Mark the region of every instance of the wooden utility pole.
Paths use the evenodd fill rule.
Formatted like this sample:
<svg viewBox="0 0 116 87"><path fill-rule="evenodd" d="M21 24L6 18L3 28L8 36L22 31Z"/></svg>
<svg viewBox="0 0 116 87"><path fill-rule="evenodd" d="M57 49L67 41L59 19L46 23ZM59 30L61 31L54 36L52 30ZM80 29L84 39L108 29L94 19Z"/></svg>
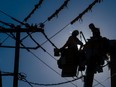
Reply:
<svg viewBox="0 0 116 87"><path fill-rule="evenodd" d="M1 70L0 73L0 87L2 87L2 79Z"/></svg>
<svg viewBox="0 0 116 87"><path fill-rule="evenodd" d="M35 32L41 32L44 30L41 28L33 28L35 27L31 28L26 29L28 28L23 29L19 27L21 26L19 26L14 29L4 29L6 28L0 29L0 33L14 33L12 32L16 33L15 39L16 41L16 45L13 47L14 46L9 47L11 46L3 46L3 47L15 48L15 55L14 66L14 70L13 77L14 75L13 80L13 87L18 87L18 79L19 67L19 63L20 49L20 44L22 44L20 41L20 35L23 31L24 33ZM0 87L3 87L1 86L2 84L2 78L1 80L2 77L0 72ZM23 48L27 49L29 48L25 47ZM0 47L2 47L1 45Z"/></svg>
<svg viewBox="0 0 116 87"><path fill-rule="evenodd" d="M14 74L13 87L18 87L18 76L19 66L19 62L20 48L20 35L19 28L20 30L19 26L17 29L16 36L16 42L15 55L14 68Z"/></svg>
<svg viewBox="0 0 116 87"><path fill-rule="evenodd" d="M110 53L111 61L110 65L111 69L111 87L116 87L116 40L110 40Z"/></svg>
<svg viewBox="0 0 116 87"><path fill-rule="evenodd" d="M116 53L112 55L111 56L111 87L116 87Z"/></svg>

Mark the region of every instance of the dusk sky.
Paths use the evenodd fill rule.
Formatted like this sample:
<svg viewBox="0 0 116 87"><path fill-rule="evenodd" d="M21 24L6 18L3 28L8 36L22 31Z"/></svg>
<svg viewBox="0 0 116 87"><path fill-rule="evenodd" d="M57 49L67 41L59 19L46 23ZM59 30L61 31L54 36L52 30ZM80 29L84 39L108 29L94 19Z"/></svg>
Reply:
<svg viewBox="0 0 116 87"><path fill-rule="evenodd" d="M101 34L104 37L106 37L111 40L116 39L116 17L116 1L114 0L101 0L101 2L94 5L91 10L87 12L82 16L82 20L80 20L76 21L72 24L69 23L74 19L88 7L94 0L69 0L68 4L54 17L49 21L47 19L63 4L65 0L43 0L43 3L37 8L27 21L26 23L28 23L31 25L37 24L45 22L44 24L45 24L44 30L49 39L52 35L51 41L59 48L62 47L65 43L73 30L77 30L82 31L86 39L88 39L92 36L91 31L90 31L88 26L90 23L94 23L96 27L100 28ZM28 81L31 82L42 84L55 84L65 82L74 79L70 77L66 78L61 77L61 69L59 69L57 65L57 60L60 58L54 56L54 47L47 41L45 44L46 39L42 33L38 32L32 34L33 38L47 51L45 53L41 48L35 49L37 50L32 50L29 52L25 49L20 49L19 69L19 73L23 73ZM0 3L0 21L2 21L10 24L19 25L19 23L11 19L11 18L1 12L4 12L20 21L23 21L27 16L34 8L40 0L2 0ZM0 68L1 72L9 72L13 73L14 69L14 61L15 49L13 48L4 48L0 47ZM110 71L106 66L103 73L99 73L95 74L95 79L93 85L93 87L111 87L110 81L109 76L110 78ZM4 46L15 46L15 40L10 37L8 37L8 35L4 33L0 33L0 43ZM82 78L71 83L64 84L60 85L54 85L51 87L83 87L83 83ZM3 76L2 79L3 87L13 87L13 77L11 76ZM34 47L38 46L29 38L31 37L28 37L22 41L23 44L28 47ZM19 80L18 83L18 87L31 87L28 83ZM1 26L5 28L9 28L9 27L1 23L0 22L0 26ZM21 38L25 37L28 34L24 33L21 33ZM35 87L45 87L42 85L37 85L31 84ZM84 43L85 43L83 39L82 37L83 44ZM102 84L97 84L99 83L96 81L98 81ZM78 38L81 40L80 36ZM63 30L60 32L58 31Z"/></svg>

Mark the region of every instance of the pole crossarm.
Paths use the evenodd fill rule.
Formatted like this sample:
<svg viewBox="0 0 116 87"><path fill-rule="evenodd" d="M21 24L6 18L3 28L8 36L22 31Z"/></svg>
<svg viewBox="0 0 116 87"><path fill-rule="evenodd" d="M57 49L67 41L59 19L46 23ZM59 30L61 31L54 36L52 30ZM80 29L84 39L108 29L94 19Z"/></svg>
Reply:
<svg viewBox="0 0 116 87"><path fill-rule="evenodd" d="M25 28L18 29L6 28L2 28L0 29L0 33L6 33L19 32L43 32L43 29L41 28L36 28L32 27L34 28L27 28L29 29Z"/></svg>
<svg viewBox="0 0 116 87"><path fill-rule="evenodd" d="M1 74L1 76L14 76L14 74L13 73L10 73L6 74Z"/></svg>
<svg viewBox="0 0 116 87"><path fill-rule="evenodd" d="M16 48L16 46L4 46L0 45L1 48ZM24 48L31 49L37 49L39 47L19 47L22 49L26 49Z"/></svg>

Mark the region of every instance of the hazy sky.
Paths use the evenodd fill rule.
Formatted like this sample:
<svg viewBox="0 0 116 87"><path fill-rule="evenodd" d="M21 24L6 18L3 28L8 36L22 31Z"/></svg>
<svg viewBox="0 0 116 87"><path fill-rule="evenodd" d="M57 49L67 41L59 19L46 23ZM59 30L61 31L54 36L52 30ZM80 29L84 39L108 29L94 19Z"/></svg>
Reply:
<svg viewBox="0 0 116 87"><path fill-rule="evenodd" d="M95 0L70 0L68 4L65 8L61 10L59 14L50 21L46 21L48 18L50 16L63 4L64 0L44 0L42 4L34 13L28 20L27 23L32 24L38 24L45 21L45 32L49 38L50 37L52 36L64 27L69 24L66 28L51 39L52 42L59 48L63 46L67 39L70 35L70 32L76 29L83 32L85 36L86 39L90 39L91 33L88 27L89 23L94 23L96 27L100 28L100 29L102 36L106 37L109 39L115 39L116 37L116 33L115 35L116 29L116 22L115 18L116 12L116 1L114 0L103 0L103 2L99 3L98 3L94 6L93 6L92 10L88 12L82 17L82 21L77 21L72 25L70 25L70 22L75 18L93 2ZM52 84L57 83L64 82L68 80L72 80L72 78L64 78L60 77L61 71L57 66L57 61L50 56L49 54L54 55L54 51L53 53L54 47L48 42L46 42L46 43L41 46L48 52L44 52L41 48L39 48L35 50L31 50L32 53L31 53L24 49L20 49L20 54L19 73L24 73L27 75L26 79L31 82L46 84ZM0 10L21 21L23 21L26 16L31 12L34 7L39 1L40 0L2 0L0 3ZM7 48L0 48L0 70L6 72L13 72L14 70L14 57L15 49ZM94 85L98 83L95 80L96 80L103 83L98 85L95 87L104 87L102 85L106 87L110 87L110 79L106 80L110 76L110 72L106 66L103 73L99 73L95 75L95 76ZM11 46L15 46L15 40L9 37L6 41L5 39L9 36L3 33L0 33L0 42L3 42L2 46L3 45ZM76 87L75 84L78 87L83 87L83 82L81 79L71 83L69 83L61 85L53 86L54 87ZM9 76L5 77L6 76L2 77L3 81L3 87L13 87L13 77ZM46 38L40 33L34 33L32 35L36 41L40 44L41 44L46 41ZM10 18L2 13L0 13L0 21L3 21L8 23L12 23L16 25L20 24L14 21ZM25 46L34 47L37 45L28 37L22 42ZM21 81L19 81L18 87L30 87L30 85L25 82ZM25 36L27 34L22 32L21 37L21 38ZM2 26L6 28L8 28L8 27L0 23L0 26ZM42 87L37 85L33 85L33 87ZM55 57L53 58L59 59L59 57ZM33 52L36 56L36 57L32 54ZM45 65L47 64L48 66Z"/></svg>

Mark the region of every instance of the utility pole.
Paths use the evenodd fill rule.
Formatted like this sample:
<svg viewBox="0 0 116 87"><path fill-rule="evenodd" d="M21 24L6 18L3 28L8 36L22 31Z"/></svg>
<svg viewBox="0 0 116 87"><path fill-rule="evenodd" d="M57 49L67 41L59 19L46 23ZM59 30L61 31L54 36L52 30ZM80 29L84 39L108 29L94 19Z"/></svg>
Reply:
<svg viewBox="0 0 116 87"><path fill-rule="evenodd" d="M110 49L110 53L111 61L110 65L111 69L111 87L116 87L116 40L110 40L110 46L111 44Z"/></svg>
<svg viewBox="0 0 116 87"><path fill-rule="evenodd" d="M17 27L12 29L10 28L11 29L6 28L8 29L4 28L2 28L0 29L0 33L14 33L12 32L16 33L15 39L16 41L16 45L14 47L12 46L4 46L2 47L14 48L15 48L15 55L14 66L14 70L13 77L14 75L13 80L13 87L18 87L18 80L19 66L19 61L20 57L19 59L20 53L20 44L22 44L20 41L20 34L23 33L36 32L43 32L43 29L41 28L32 27L28 28L20 28L20 26ZM0 74L0 87L3 87L1 86L2 84L2 80L1 71ZM31 47L27 48L29 47L24 47L24 49L28 49ZM1 47L3 46L0 46Z"/></svg>
<svg viewBox="0 0 116 87"><path fill-rule="evenodd" d="M2 87L2 79L1 70L0 73L0 87Z"/></svg>
<svg viewBox="0 0 116 87"><path fill-rule="evenodd" d="M111 56L111 87L116 87L116 53L112 55Z"/></svg>
<svg viewBox="0 0 116 87"><path fill-rule="evenodd" d="M16 36L16 42L15 55L14 68L14 74L13 87L18 87L18 76L19 66L19 62L20 48L20 32L19 31L20 27L15 28L17 29Z"/></svg>

